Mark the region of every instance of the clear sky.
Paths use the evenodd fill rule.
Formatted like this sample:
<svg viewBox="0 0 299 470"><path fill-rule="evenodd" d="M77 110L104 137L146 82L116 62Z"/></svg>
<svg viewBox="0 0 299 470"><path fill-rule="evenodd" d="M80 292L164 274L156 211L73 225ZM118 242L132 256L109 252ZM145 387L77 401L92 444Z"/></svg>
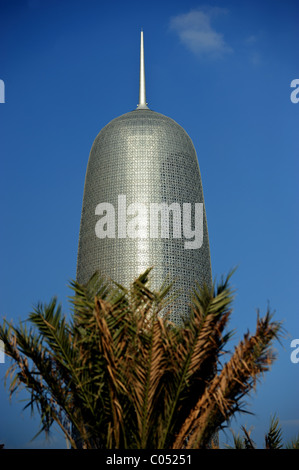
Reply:
<svg viewBox="0 0 299 470"><path fill-rule="evenodd" d="M299 9L297 1L237 0L200 1L186 0L135 1L51 0L0 0L0 78L5 82L5 103L0 103L0 150L1 160L0 183L1 224L0 239L0 316L16 321L25 320L33 305L57 295L67 312L68 281L75 278L77 248L84 180L90 148L98 132L112 119L135 108L138 101L140 28L144 29L147 99L150 108L174 119L188 132L195 146L201 171L208 220L213 276L219 278L233 267L239 266L231 281L237 292L230 328L236 330L231 349L247 330L254 331L257 307L264 314L269 303L276 320L283 320L288 335L281 345L275 343L278 359L248 400L248 408L255 416L241 415L231 425L237 431L240 424L254 427L252 436L259 444L274 412L279 416L287 440L299 432L299 364L290 362L291 340L299 337L298 304L298 208L299 104L291 101L291 81L299 78ZM3 380L8 361L0 366L0 441L8 448L65 447L64 438L55 432L48 443L41 437L30 443L40 423L15 397L10 404ZM229 434L222 436L222 443L229 442Z"/></svg>

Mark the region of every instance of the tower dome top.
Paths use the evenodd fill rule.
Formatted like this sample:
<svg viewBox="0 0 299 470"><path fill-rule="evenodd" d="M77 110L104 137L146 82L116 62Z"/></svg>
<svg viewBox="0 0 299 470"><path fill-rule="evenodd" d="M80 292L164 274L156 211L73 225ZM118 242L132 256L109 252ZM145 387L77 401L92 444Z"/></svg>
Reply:
<svg viewBox="0 0 299 470"><path fill-rule="evenodd" d="M121 115L113 119L103 127L95 139L94 146L100 141L110 141L111 148L118 148L122 147L121 152L124 153L126 148L132 150L132 142L139 142L138 149L144 148L145 149L154 146L159 147L161 151L165 150L178 153L187 151L196 154L191 138L181 125L171 118L148 108L137 108L137 109Z"/></svg>
<svg viewBox="0 0 299 470"><path fill-rule="evenodd" d="M196 154L193 144L189 136L186 132L176 121L165 115L152 110L148 106L146 99L145 74L144 53L144 43L143 30L141 30L140 43L140 69L139 92L139 101L137 108L121 115L113 119L103 127L95 139L94 145L100 142L110 140L112 148L119 148L122 144L122 153L127 147L125 142L131 142L139 136L140 137L139 144L144 147L151 146L167 147L168 151L172 148L174 152L183 152L188 148L191 152Z"/></svg>

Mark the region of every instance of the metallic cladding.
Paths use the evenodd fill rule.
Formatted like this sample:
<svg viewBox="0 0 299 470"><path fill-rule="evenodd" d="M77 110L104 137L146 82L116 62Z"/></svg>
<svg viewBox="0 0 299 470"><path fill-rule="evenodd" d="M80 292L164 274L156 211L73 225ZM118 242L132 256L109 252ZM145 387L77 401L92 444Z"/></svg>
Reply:
<svg viewBox="0 0 299 470"><path fill-rule="evenodd" d="M137 201L146 204L165 202L169 204L176 202L180 204L204 202L201 178L196 153L190 138L181 126L171 119L161 114L148 109L137 109L114 119L101 130L94 142L91 150L86 173L80 229L77 266L77 282L85 283L96 270L126 287L140 274L153 265L151 288L158 288L168 275L175 287L181 294L171 315L173 322L180 323L180 317L189 315L190 291L195 285L196 281L201 285L205 282L210 286L212 281L208 234L205 210L203 224L203 243L200 249L184 249L184 239L174 238L96 238L95 225L99 218L95 213L96 206L102 202L109 202L117 209L119 195L126 195L127 205Z"/></svg>

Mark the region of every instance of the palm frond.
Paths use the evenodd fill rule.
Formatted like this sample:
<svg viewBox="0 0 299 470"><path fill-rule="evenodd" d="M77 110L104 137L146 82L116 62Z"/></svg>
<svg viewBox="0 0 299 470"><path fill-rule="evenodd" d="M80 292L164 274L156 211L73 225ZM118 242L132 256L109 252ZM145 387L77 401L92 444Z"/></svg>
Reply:
<svg viewBox="0 0 299 470"><path fill-rule="evenodd" d="M224 366L220 373L212 379L199 399L194 408L191 412L174 444L173 448L180 448L186 436L190 436L187 447L190 448L207 445L209 439L211 434L211 428L219 427L222 423L230 419L233 414L240 409L240 400L254 388L258 379L263 373L269 369L276 356L270 347L273 339L278 337L281 328L281 324L276 322L271 322L271 313L268 311L262 320L258 315L256 331L254 335L245 334L243 339L235 349L234 353L231 358Z"/></svg>
<svg viewBox="0 0 299 470"><path fill-rule="evenodd" d="M269 430L265 436L265 448L268 449L279 449L283 447L282 440L282 432L281 427L280 427L278 418L274 415L275 416L271 419L270 426Z"/></svg>
<svg viewBox="0 0 299 470"><path fill-rule="evenodd" d="M290 441L291 442L287 443L286 448L289 449L299 449L299 433L298 436Z"/></svg>

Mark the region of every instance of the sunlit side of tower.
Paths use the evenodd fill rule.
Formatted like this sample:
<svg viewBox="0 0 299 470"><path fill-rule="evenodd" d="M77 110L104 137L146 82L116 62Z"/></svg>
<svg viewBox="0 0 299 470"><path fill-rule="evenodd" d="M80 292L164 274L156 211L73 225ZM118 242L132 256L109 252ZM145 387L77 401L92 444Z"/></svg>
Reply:
<svg viewBox="0 0 299 470"><path fill-rule="evenodd" d="M84 284L96 270L126 287L139 275L149 267L153 266L151 286L154 290L162 284L166 277L175 282L174 287L180 294L171 318L179 324L181 317L189 314L190 292L196 283L212 285L211 266L208 233L201 177L196 152L190 138L183 128L173 120L148 108L146 98L144 60L143 31L141 33L140 62L140 80L139 103L136 109L114 119L99 132L92 146L86 172L79 239L77 267L77 281ZM195 225L202 223L202 240L199 244L194 233ZM199 209L199 202L203 210L202 216L195 211L196 203Z"/></svg>

